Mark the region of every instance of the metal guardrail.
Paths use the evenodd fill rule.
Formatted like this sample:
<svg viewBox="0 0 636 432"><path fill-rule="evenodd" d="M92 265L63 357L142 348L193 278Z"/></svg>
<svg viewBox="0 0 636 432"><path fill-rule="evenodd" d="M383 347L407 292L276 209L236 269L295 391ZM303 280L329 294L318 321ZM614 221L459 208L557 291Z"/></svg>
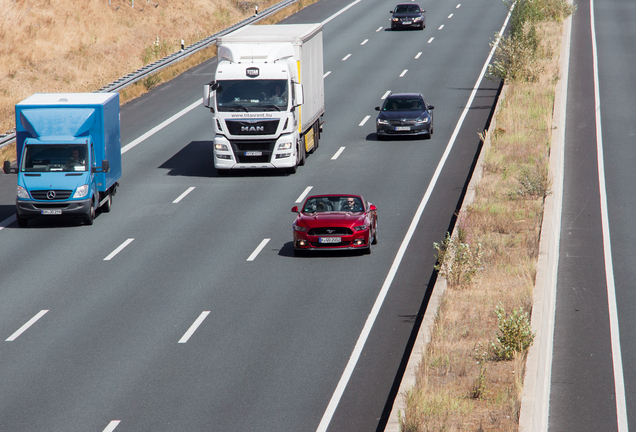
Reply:
<svg viewBox="0 0 636 432"><path fill-rule="evenodd" d="M175 63L215 43L216 39L233 31L244 26L255 23L295 3L300 0L284 0L252 16L217 33L190 45L181 50L145 66L99 89L97 92L110 92L119 91L124 88L157 72L162 69ZM0 149L10 144L15 140L16 134L14 132L4 135L0 134Z"/></svg>

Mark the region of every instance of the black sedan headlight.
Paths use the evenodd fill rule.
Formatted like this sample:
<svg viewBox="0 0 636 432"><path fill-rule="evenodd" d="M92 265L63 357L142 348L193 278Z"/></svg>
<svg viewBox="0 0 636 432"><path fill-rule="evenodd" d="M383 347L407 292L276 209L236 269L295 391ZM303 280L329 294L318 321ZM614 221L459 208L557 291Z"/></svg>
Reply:
<svg viewBox="0 0 636 432"><path fill-rule="evenodd" d="M390 122L386 119L382 118L377 118L377 122L376 120L377 125L388 125L389 123Z"/></svg>
<svg viewBox="0 0 636 432"><path fill-rule="evenodd" d="M428 115L423 115L425 116L421 116L416 119L416 124L428 124L430 121L430 119Z"/></svg>

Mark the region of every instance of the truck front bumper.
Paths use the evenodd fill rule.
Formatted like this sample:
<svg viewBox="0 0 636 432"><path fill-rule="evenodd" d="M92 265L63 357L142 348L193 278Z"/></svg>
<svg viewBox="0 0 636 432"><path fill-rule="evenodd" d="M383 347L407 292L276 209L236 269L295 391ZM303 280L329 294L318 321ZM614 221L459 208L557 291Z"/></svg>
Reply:
<svg viewBox="0 0 636 432"><path fill-rule="evenodd" d="M88 198L81 200L70 200L55 202L46 201L24 200L20 199L16 200L16 213L19 218L29 218L53 216L85 217L89 214L92 198Z"/></svg>
<svg viewBox="0 0 636 432"><path fill-rule="evenodd" d="M290 135L284 135L280 137L276 141L272 140L270 144L263 145L263 149L243 149L245 143L249 146L249 140L244 140L239 142L235 141L230 142L226 137L217 135L214 140L214 166L218 169L267 169L290 168L297 165L297 150L295 145L291 143L290 148L283 150L279 150L279 144L286 143L294 138ZM260 140L262 144L266 140Z"/></svg>

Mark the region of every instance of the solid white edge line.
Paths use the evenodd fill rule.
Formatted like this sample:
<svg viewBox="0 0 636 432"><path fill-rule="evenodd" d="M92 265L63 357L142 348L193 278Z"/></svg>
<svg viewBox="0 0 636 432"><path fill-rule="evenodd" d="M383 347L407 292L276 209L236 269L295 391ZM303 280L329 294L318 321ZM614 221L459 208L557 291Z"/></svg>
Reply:
<svg viewBox="0 0 636 432"><path fill-rule="evenodd" d="M299 196L295 202L295 203L299 203L303 201L304 199L312 189L313 187L314 186L310 186L306 187L302 194Z"/></svg>
<svg viewBox="0 0 636 432"><path fill-rule="evenodd" d="M381 97L381 100L385 100L391 92L391 90L387 90L385 94Z"/></svg>
<svg viewBox="0 0 636 432"><path fill-rule="evenodd" d="M0 223L0 230L4 229L5 228L12 223L16 221L16 216L15 214L6 219L1 222Z"/></svg>
<svg viewBox="0 0 636 432"><path fill-rule="evenodd" d="M370 117L368 114L359 124L359 126L363 126L369 119Z"/></svg>
<svg viewBox="0 0 636 432"><path fill-rule="evenodd" d="M128 245L134 240L134 238L130 238L125 241L118 247L106 257L105 256L104 261L109 261L125 248Z"/></svg>
<svg viewBox="0 0 636 432"><path fill-rule="evenodd" d="M112 420L103 431L104 432L111 432L120 424L121 420Z"/></svg>
<svg viewBox="0 0 636 432"><path fill-rule="evenodd" d="M357 0L342 9L331 16L325 20L321 22L323 26L347 10L361 1L362 0Z"/></svg>
<svg viewBox="0 0 636 432"><path fill-rule="evenodd" d="M330 75L332 71L327 71L323 76L323 78L325 78Z"/></svg>
<svg viewBox="0 0 636 432"><path fill-rule="evenodd" d="M447 159L453 147L464 120L467 115L491 60L508 21L509 14L489 55L484 65L446 148L406 234L369 315L348 362L318 427L316 432L326 432L328 427L355 367L368 337L403 257L417 226Z"/></svg>
<svg viewBox="0 0 636 432"><path fill-rule="evenodd" d="M179 343L186 343L210 313L210 311L203 311L199 316L186 332L178 342Z"/></svg>
<svg viewBox="0 0 636 432"><path fill-rule="evenodd" d="M616 294L611 247L608 209L604 165L599 79L598 66L598 55L595 28L594 0L590 0L590 13L593 59L596 131L598 169L603 239L609 314L610 324L610 330L616 400L617 419L619 432L628 432L628 425L624 379L620 341Z"/></svg>
<svg viewBox="0 0 636 432"><path fill-rule="evenodd" d="M41 310L40 312L33 317L26 323L15 332L8 338L4 341L13 341L28 329L34 324L43 316L49 311L47 310Z"/></svg>
<svg viewBox="0 0 636 432"><path fill-rule="evenodd" d="M254 251L247 259L246 261L254 261L254 260L261 251L270 240L269 238L265 238Z"/></svg>
<svg viewBox="0 0 636 432"><path fill-rule="evenodd" d="M141 136L125 146L120 150L122 155L136 146L162 129L197 107L199 106L203 106L201 100L199 99L178 113L174 115L157 126L145 133Z"/></svg>
<svg viewBox="0 0 636 432"><path fill-rule="evenodd" d="M345 149L344 145L343 147L340 147L338 151L332 156L331 160L336 160Z"/></svg>
<svg viewBox="0 0 636 432"><path fill-rule="evenodd" d="M179 197L174 200L173 203L178 203L184 198L191 192L196 188L194 187L189 187L186 191L182 193Z"/></svg>

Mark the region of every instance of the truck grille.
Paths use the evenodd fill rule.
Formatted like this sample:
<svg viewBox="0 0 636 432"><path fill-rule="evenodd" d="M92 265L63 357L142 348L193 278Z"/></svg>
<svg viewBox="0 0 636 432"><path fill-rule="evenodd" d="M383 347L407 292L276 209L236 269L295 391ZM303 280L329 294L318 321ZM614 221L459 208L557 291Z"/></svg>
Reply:
<svg viewBox="0 0 636 432"><path fill-rule="evenodd" d="M70 190L36 190L34 191L30 191L32 198L36 200L48 200L46 201L55 200L66 200L71 197L72 191Z"/></svg>
<svg viewBox="0 0 636 432"><path fill-rule="evenodd" d="M241 163L269 163L277 140L230 140L231 145L238 162ZM260 155L249 155L249 152L260 152Z"/></svg>
<svg viewBox="0 0 636 432"><path fill-rule="evenodd" d="M231 135L275 135L280 121L278 118L274 120L226 120L227 127Z"/></svg>

